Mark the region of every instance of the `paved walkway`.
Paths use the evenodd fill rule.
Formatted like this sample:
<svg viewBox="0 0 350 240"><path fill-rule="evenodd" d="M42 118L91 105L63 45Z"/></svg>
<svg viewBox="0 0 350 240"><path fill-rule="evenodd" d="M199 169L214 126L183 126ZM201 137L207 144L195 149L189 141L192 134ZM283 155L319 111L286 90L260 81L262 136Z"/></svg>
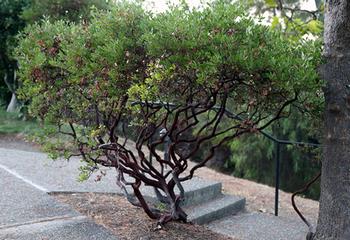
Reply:
<svg viewBox="0 0 350 240"><path fill-rule="evenodd" d="M58 160L54 161L48 158L46 154L42 153L0 148L0 168L2 168L21 178L28 183L41 190L47 192L62 192L66 191L75 192L113 192L117 193L118 189L115 183L114 174L107 174L102 181L96 182L94 181L95 175L86 181L82 182L78 182L79 168L82 164L79 160L73 159L68 162L64 160ZM103 169L112 173L114 169Z"/></svg>
<svg viewBox="0 0 350 240"><path fill-rule="evenodd" d="M277 217L271 214L259 213L255 213L241 213L237 215L224 218L214 222L211 222L208 227L213 231L229 236L234 236L239 239L246 240L306 240L307 229L306 225L300 221L292 221L288 219L281 217Z"/></svg>
<svg viewBox="0 0 350 240"><path fill-rule="evenodd" d="M101 181L95 183L93 175L89 180L82 183L76 181L81 163L75 159L69 162L58 160L54 162L41 153L0 148L0 187L1 191L0 200L0 240L11 240L58 239L73 240L117 239L105 229L73 210L69 206L59 203L47 193L52 192L104 192L121 193L116 186L113 169L106 169L108 173ZM307 229L302 222L291 222L290 220L265 214L253 213L244 213L236 216L231 216L211 223L207 226L214 231L244 240L262 240L266 239L283 240L300 240L305 239ZM205 186L206 182L201 179L201 183L196 182L195 187ZM192 187L191 183L185 183Z"/></svg>
<svg viewBox="0 0 350 240"><path fill-rule="evenodd" d="M101 240L99 239L113 240L118 239L104 228L91 220L72 209L68 205L57 202L54 198L47 194L43 186L37 185L17 173L26 166L20 166L20 162L15 161L21 156L16 155L13 150L0 149L0 187L1 191L0 198L0 240L52 240ZM40 169L40 163L32 169L27 169L27 173L31 172L33 174L36 172L39 176L44 174L45 169ZM22 154L26 154L29 158L33 153L17 151ZM7 157L12 154L14 156L10 159ZM45 183L45 178L42 178L41 182ZM11 166L15 168L8 168Z"/></svg>

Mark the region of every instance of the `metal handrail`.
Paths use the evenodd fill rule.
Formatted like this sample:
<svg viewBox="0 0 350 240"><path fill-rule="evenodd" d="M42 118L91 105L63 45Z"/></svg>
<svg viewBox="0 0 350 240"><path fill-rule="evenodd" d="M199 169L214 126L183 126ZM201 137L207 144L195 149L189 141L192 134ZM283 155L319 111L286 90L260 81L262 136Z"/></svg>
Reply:
<svg viewBox="0 0 350 240"><path fill-rule="evenodd" d="M308 146L317 148L321 146L321 144L315 143L306 142L298 141L294 141L290 140L280 139L265 131L260 129L260 131L258 128L258 132L267 138L275 143L275 197L274 212L275 216L278 216L279 195L280 175L280 161L281 163L280 154L280 145L287 145ZM158 106L174 108L178 106L177 105L173 103L153 102L149 102L146 104L150 104L153 106ZM231 117L241 121L245 120L238 115L230 111L226 108L225 109L225 113ZM145 102L139 101L137 102L133 102L130 104L134 105L141 104L145 104ZM212 108L218 110L222 108L218 106L215 106Z"/></svg>

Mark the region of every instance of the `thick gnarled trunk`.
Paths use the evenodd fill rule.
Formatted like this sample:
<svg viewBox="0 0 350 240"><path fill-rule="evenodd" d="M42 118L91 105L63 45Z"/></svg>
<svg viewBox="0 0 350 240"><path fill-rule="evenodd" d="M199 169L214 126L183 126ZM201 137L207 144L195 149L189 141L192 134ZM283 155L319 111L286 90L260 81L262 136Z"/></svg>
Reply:
<svg viewBox="0 0 350 240"><path fill-rule="evenodd" d="M350 0L330 0L326 2L325 17L325 36L324 34L325 47L324 54L326 62L322 69L322 73L323 77L326 81L325 95L326 99L325 120L325 135L324 142L321 187L320 210L318 224L314 239L321 240L325 239L330 240L350 240Z"/></svg>

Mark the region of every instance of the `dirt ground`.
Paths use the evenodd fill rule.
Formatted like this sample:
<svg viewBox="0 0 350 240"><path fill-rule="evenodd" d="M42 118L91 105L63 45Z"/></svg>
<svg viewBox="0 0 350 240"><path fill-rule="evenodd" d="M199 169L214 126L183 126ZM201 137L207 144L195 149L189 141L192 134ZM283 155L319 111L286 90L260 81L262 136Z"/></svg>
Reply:
<svg viewBox="0 0 350 240"><path fill-rule="evenodd" d="M81 194L55 194L54 196L59 200L72 206L81 213L90 217L97 223L104 226L121 239L130 240L173 240L211 240L215 239L220 240L226 240L233 239L213 232L205 227L191 224L185 224L174 222L167 223L161 230L156 230L156 221L150 220L143 211L142 209L133 206L124 198L118 195L86 193Z"/></svg>
<svg viewBox="0 0 350 240"><path fill-rule="evenodd" d="M123 239L156 239L167 239L171 240L184 239L216 239L221 240L229 238L212 232L204 227L195 225L175 223L167 224L165 228L156 232L152 230L156 223L148 218L141 209L131 206L123 197L107 194L94 194L54 194L58 199L69 204L82 213L92 218L98 223L106 227ZM269 214L273 214L274 210L274 197L275 191L273 187L238 178L220 173L206 167L198 169L195 175L204 178L222 182L224 192L245 197L247 201L246 209L251 212L259 211ZM20 135L0 135L0 147L19 149L29 151L40 151L40 147L33 143L27 141ZM311 222L316 223L318 211L318 202L313 200L297 197L296 202L301 211ZM292 219L300 220L291 205L291 193L286 193L280 190L279 215Z"/></svg>

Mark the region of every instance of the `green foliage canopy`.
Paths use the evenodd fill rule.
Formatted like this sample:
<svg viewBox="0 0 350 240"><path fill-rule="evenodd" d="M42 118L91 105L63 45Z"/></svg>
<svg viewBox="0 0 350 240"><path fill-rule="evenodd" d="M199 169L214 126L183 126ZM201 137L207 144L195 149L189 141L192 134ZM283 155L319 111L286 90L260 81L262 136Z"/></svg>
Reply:
<svg viewBox="0 0 350 240"><path fill-rule="evenodd" d="M237 84L230 96L232 106L231 110L239 112L245 107L249 107L251 113L258 111L267 118L275 113L285 99L292 98L296 93L300 103L313 109L319 105L320 94L318 90L322 84L315 69L320 60L320 42L314 41L290 41L278 32L272 31L267 27L257 24L238 7L223 1L219 1L202 10L190 9L185 5L172 9L166 13L158 15L150 21L150 31L143 34L149 56L155 60L151 68L152 74L146 81L128 91L134 93L135 88L142 92L138 94L141 100L148 100L179 101L197 97L194 93L201 87L210 88L223 79L231 79L236 77ZM154 89L146 96L145 89Z"/></svg>
<svg viewBox="0 0 350 240"><path fill-rule="evenodd" d="M236 112L242 112L253 120L258 118L261 127L267 123L285 103L292 99L309 108L319 105L318 90L322 84L315 70L320 61L320 44L316 41L290 41L279 33L256 23L240 8L225 1L217 1L201 10L190 9L185 5L176 6L166 12L154 16L144 11L139 3L120 2L108 11L93 11L90 23L76 24L64 21L51 22L46 20L28 27L19 37L20 44L16 51L17 58L20 64L20 77L24 83L19 92L22 98L31 100L30 112L34 115L61 126L60 131L69 131L69 135L78 136L72 142L83 154L99 155L97 148L103 138L114 129L113 124L122 114L138 114L128 108L127 100L134 101L169 101L183 106L191 102L201 102L221 81L226 81L233 87L229 95L228 108ZM72 153L59 143L55 143L50 148L67 157ZM79 131L61 129L66 126L75 126ZM111 142L115 139L104 139Z"/></svg>
<svg viewBox="0 0 350 240"><path fill-rule="evenodd" d="M45 16L53 20L63 19L78 22L82 20L86 21L88 20L91 8L106 9L109 5L108 1L104 0L80 0L76 1L64 0L4 0L0 2L0 30L1 28L0 40L0 104L5 103L9 98L11 92L15 92L17 85L14 72L17 67L17 62L12 55L13 50L17 45L17 41L16 36L25 26L41 19ZM4 78L6 74L6 79Z"/></svg>

